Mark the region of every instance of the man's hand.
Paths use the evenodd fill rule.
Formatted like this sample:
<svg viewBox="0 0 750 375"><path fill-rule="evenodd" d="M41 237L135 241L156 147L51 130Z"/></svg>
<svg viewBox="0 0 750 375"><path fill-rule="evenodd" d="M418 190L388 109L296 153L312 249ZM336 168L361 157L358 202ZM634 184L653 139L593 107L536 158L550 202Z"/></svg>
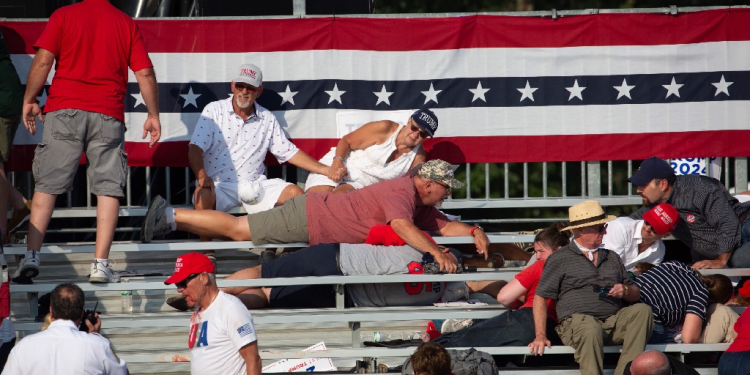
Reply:
<svg viewBox="0 0 750 375"><path fill-rule="evenodd" d="M726 263L721 260L717 259L715 260L705 260L699 261L695 263L692 265L692 269L720 269L725 267Z"/></svg>
<svg viewBox="0 0 750 375"><path fill-rule="evenodd" d="M96 320L96 324L92 324L89 320L84 317L84 319L85 323L88 328L88 332L90 333L94 333L98 334L100 333L101 325L101 320L98 313L95 313Z"/></svg>
<svg viewBox="0 0 750 375"><path fill-rule="evenodd" d="M198 198L202 189L207 189L212 192L215 190L215 186L213 180L206 175L204 174L198 177L196 181L196 188L194 194L194 198L197 203L199 200Z"/></svg>
<svg viewBox="0 0 750 375"><path fill-rule="evenodd" d="M611 297L622 299L624 296L624 289L625 291L623 284L615 284L610 290L608 294L607 295Z"/></svg>
<svg viewBox="0 0 750 375"><path fill-rule="evenodd" d="M158 117L147 117L146 121L144 122L142 139L146 139L147 134L151 134L151 139L149 143L149 147L153 147L159 140L161 136L161 128L160 121Z"/></svg>
<svg viewBox="0 0 750 375"><path fill-rule="evenodd" d="M546 335L538 335L533 342L528 345L530 349L530 353L535 356L540 356L544 354L544 347L551 347L551 343L546 337Z"/></svg>
<svg viewBox="0 0 750 375"><path fill-rule="evenodd" d="M486 261L488 258L488 246L490 242L484 231L478 228L474 230L474 242L477 248L477 252L481 255L483 254Z"/></svg>
<svg viewBox="0 0 750 375"><path fill-rule="evenodd" d="M432 253L433 257L440 265L440 270L449 273L455 273L457 269L458 265L456 258L450 253L449 249L446 248L439 252Z"/></svg>
<svg viewBox="0 0 750 375"><path fill-rule="evenodd" d="M36 119L43 122L44 121L41 112L42 112L38 103L34 102L35 103L25 103L23 106L23 121L24 125L31 135L35 135L37 131L36 130Z"/></svg>

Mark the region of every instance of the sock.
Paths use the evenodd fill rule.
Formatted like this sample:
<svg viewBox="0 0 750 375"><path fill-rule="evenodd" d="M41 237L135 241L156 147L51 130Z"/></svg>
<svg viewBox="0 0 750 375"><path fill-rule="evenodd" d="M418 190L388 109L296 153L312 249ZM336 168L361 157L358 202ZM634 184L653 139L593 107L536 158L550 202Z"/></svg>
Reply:
<svg viewBox="0 0 750 375"><path fill-rule="evenodd" d="M95 262L101 263L105 268L108 266L108 259L105 259L95 258Z"/></svg>
<svg viewBox="0 0 750 375"><path fill-rule="evenodd" d="M173 207L167 207L165 210L166 217L168 225L169 223L172 231L176 231L177 227L176 226L175 216L175 212Z"/></svg>

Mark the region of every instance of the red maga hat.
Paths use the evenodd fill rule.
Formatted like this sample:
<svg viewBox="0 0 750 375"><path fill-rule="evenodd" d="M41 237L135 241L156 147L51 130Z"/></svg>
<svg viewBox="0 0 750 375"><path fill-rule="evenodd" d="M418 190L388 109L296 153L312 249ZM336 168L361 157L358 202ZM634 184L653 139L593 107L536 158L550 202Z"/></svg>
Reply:
<svg viewBox="0 0 750 375"><path fill-rule="evenodd" d="M168 285L178 283L182 281L192 274L197 274L205 272L210 273L215 273L215 266L207 256L203 254L195 252L190 252L192 253L185 254L177 258L175 265L175 270L173 274L163 282Z"/></svg>
<svg viewBox="0 0 750 375"><path fill-rule="evenodd" d="M660 203L644 214L643 219L651 226L655 233L662 235L668 232L672 232L680 221L680 217L676 209L672 205L665 203Z"/></svg>

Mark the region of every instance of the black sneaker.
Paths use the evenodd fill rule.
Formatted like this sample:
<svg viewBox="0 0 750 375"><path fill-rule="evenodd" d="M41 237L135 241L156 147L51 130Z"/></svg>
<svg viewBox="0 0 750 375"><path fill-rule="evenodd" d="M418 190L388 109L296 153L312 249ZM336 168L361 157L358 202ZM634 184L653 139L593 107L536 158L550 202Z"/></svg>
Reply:
<svg viewBox="0 0 750 375"><path fill-rule="evenodd" d="M172 231L171 226L167 221L165 209L170 205L160 196L156 196L152 202L144 218L140 234L141 240L144 243L150 243L154 236L166 235Z"/></svg>
<svg viewBox="0 0 750 375"><path fill-rule="evenodd" d="M193 308L188 306L186 299L188 297L182 296L184 295L180 295L178 296L174 296L167 299L166 302L168 305L180 311L186 311L193 310Z"/></svg>

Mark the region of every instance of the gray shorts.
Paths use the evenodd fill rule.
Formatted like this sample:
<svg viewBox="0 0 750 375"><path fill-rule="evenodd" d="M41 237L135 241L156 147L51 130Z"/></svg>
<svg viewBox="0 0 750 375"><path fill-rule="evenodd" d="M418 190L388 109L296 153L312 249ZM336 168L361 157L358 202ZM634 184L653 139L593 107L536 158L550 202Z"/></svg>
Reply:
<svg viewBox="0 0 750 375"><path fill-rule="evenodd" d="M81 158L81 153L85 150L88 163L87 175L91 185L91 192L98 196L124 197L124 192L127 176L127 155L124 150L124 124L111 116L77 109L63 109L47 113L44 123L43 141L36 147L32 170L36 183L35 191L56 195L72 190L72 183Z"/></svg>
<svg viewBox="0 0 750 375"><path fill-rule="evenodd" d="M7 162L9 157L15 135L20 123L21 113L19 113L9 117L0 117L0 162Z"/></svg>
<svg viewBox="0 0 750 375"><path fill-rule="evenodd" d="M259 213L247 215L247 219L250 231L252 242L256 245L262 245L270 243L277 243L279 244L301 242L305 243L309 242L308 222L306 215L306 195L300 195L287 200L284 205Z"/></svg>

